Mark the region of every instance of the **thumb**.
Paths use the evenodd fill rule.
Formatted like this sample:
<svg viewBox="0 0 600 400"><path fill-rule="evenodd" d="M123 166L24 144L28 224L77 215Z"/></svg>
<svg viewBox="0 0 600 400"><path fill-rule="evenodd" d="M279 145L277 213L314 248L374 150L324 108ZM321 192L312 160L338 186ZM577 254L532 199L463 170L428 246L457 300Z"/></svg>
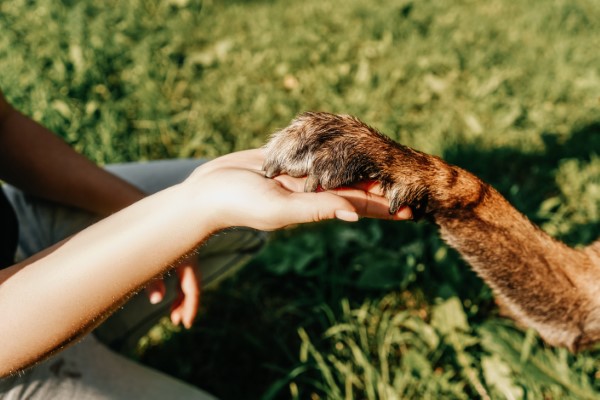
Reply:
<svg viewBox="0 0 600 400"><path fill-rule="evenodd" d="M322 221L330 219L337 219L349 222L353 222L358 221L359 216L355 208L351 202L344 198L328 192L322 192L318 193L296 193L299 204L293 209L298 211L298 217L304 220L300 222L313 222Z"/></svg>
<svg viewBox="0 0 600 400"><path fill-rule="evenodd" d="M355 212L357 211L350 211L341 209L339 210L335 210L335 218L345 221L350 222L355 222L359 220L359 215Z"/></svg>

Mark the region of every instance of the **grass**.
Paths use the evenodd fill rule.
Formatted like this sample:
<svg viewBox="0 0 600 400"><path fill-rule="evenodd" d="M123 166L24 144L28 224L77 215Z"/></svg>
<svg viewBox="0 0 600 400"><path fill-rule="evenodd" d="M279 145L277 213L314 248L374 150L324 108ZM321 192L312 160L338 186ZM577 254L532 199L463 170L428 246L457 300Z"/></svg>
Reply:
<svg viewBox="0 0 600 400"><path fill-rule="evenodd" d="M354 114L403 143L439 155L482 176L547 232L576 246L590 243L600 231L600 56L597 50L600 31L600 5L592 0L515 2L371 0L244 1L238 0L86 1L15 0L0 3L0 86L12 103L65 138L73 147L99 163L179 157L213 157L236 150L260 146L271 131L286 125L295 114L310 109ZM152 331L137 358L227 399L278 398L319 399L472 398L524 399L597 398L600 394L600 364L597 350L574 355L544 346L533 332L524 332L499 317L490 292L429 225L362 220L356 224L327 223L278 233L268 247L237 276L205 296L201 318L192 330L176 333L169 327Z"/></svg>

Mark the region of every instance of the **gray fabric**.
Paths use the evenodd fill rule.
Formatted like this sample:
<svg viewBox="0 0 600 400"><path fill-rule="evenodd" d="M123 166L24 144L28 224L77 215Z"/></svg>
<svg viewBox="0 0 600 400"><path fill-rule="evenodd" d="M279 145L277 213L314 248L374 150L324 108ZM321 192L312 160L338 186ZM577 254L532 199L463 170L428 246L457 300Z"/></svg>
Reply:
<svg viewBox="0 0 600 400"><path fill-rule="evenodd" d="M124 350L132 349L142 335L163 316L168 314L172 301L177 295L175 273L165 277L167 292L162 303L152 305L143 291L136 295L123 307L83 340L20 375L0 380L0 399L166 399L209 399L214 398L198 389L134 362L109 349L106 345ZM88 213L59 205L26 195L12 187L6 185L3 189L16 212L19 223L19 245L17 251L17 260L25 258L78 231L94 222L95 218ZM262 247L266 238L265 233L243 228L235 228L214 236L199 249L198 256L203 289L214 287L220 281L234 272ZM107 169L150 194L182 181L200 164L200 160L172 160L144 163L110 165Z"/></svg>
<svg viewBox="0 0 600 400"><path fill-rule="evenodd" d="M4 195L4 191L0 189L0 264L0 269L6 268L14 263L14 255L15 255L18 238L18 225L15 213L12 207ZM0 181L0 187L1 189L2 184Z"/></svg>
<svg viewBox="0 0 600 400"><path fill-rule="evenodd" d="M102 344L92 335L88 335L84 340L20 375L8 378L0 381L0 398L8 400L35 399L74 399L81 400L120 399L124 400L137 399L197 399L202 400L215 399L211 395L166 375L136 363L110 350Z"/></svg>

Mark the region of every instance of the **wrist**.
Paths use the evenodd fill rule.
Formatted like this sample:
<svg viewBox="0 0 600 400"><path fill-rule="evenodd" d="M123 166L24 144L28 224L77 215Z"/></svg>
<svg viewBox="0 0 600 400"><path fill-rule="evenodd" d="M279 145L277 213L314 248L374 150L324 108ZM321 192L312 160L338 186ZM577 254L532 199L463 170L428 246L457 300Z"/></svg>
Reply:
<svg viewBox="0 0 600 400"><path fill-rule="evenodd" d="M214 191L209 190L206 183L199 179L194 179L194 182L187 180L173 187L173 189L177 190L185 200L185 208L189 217L197 229L201 230L205 236L209 236L216 232L229 227L233 225L228 224L222 212L218 206L224 202L215 201L214 196ZM200 190L197 188L205 188L205 190Z"/></svg>
<svg viewBox="0 0 600 400"><path fill-rule="evenodd" d="M135 187L124 182L120 190L112 196L108 202L97 205L98 212L103 215L109 215L133 204L141 200L148 195Z"/></svg>

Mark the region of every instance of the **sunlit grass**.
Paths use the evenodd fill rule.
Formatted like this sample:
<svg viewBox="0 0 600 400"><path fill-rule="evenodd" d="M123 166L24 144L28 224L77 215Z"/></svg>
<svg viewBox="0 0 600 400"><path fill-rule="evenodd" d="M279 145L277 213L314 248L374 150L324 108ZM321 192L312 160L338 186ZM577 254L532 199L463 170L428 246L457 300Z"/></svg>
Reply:
<svg viewBox="0 0 600 400"><path fill-rule="evenodd" d="M11 0L0 3L0 87L17 107L57 132L77 149L98 163L193 156L210 157L263 144L266 137L302 110L320 110L353 114L404 143L439 155L484 177L546 231L575 245L590 243L600 231L600 159L600 52L600 5L593 0L473 1L274 0L52 1ZM573 355L543 346L533 333L525 333L498 318L490 291L439 238L434 227L424 224L363 221L353 225L331 223L281 233L239 276L204 296L205 310L193 330L172 335L168 327L151 332L142 360L209 390L224 399L279 398L393 399L398 398L594 398L600 391L598 351Z"/></svg>

